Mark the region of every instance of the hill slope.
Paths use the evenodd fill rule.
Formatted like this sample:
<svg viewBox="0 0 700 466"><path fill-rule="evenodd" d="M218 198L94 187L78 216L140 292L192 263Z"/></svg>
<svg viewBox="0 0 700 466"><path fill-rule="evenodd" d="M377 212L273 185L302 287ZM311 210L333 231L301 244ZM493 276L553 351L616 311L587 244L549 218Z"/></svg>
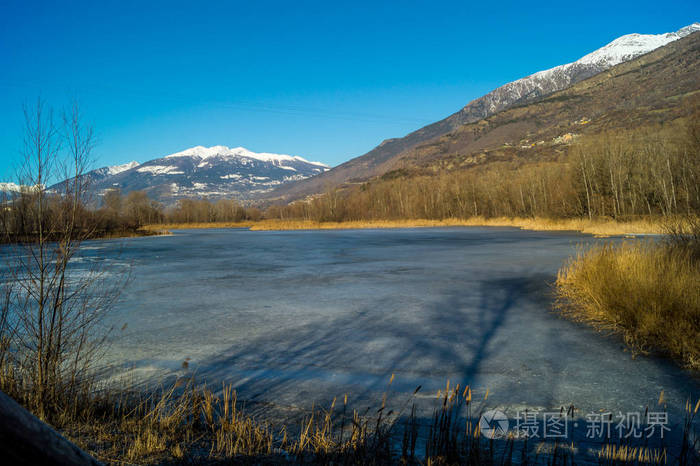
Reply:
<svg viewBox="0 0 700 466"><path fill-rule="evenodd" d="M269 193L267 197L291 200L321 192L328 187L365 179L385 173L387 168L395 165L392 161L402 153L430 140L449 133L463 125L481 120L507 108L535 101L541 97L566 88L619 64L633 59L679 39L700 30L700 23L696 23L672 33L653 35L632 34L621 37L574 62L536 73L505 85L471 102L459 111L449 117L420 129L402 138L386 140L371 151L310 179L288 184Z"/></svg>
<svg viewBox="0 0 700 466"><path fill-rule="evenodd" d="M435 167L451 169L499 160L510 160L514 158L537 159L557 154L562 148L580 135L599 133L605 131L631 129L646 125L661 124L697 113L700 106L700 81L697 74L700 69L700 33L695 33L685 38L631 61L623 63L563 90L542 98L531 104L514 106L482 120L463 125L448 133L407 150L381 164L378 169L381 173L400 168Z"/></svg>

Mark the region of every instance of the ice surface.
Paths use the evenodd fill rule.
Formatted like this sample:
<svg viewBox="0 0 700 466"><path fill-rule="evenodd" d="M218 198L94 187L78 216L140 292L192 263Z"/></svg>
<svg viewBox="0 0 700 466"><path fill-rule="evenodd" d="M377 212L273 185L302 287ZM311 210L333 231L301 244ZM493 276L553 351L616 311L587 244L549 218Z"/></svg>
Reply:
<svg viewBox="0 0 700 466"><path fill-rule="evenodd" d="M571 233L532 232L501 228L450 228L391 230L260 232L241 230L176 231L173 236L97 242L105 247L94 254L133 263L133 279L113 316L113 327L127 329L114 335L108 361L122 368L133 368L136 376L158 378L170 374L182 374L181 363L189 357L189 370L214 387L224 380L235 384L242 399L284 409L330 403L333 397L347 393L355 405L375 407L393 372L392 398L406 397L420 384L419 401L429 404L446 382L472 385L476 398L490 392L488 403L512 413L524 407L548 411L573 404L583 413L606 411L638 411L655 404L663 389L672 421L678 423L686 398L700 396L700 382L668 361L649 357L632 358L619 338L602 335L561 318L551 311L551 285L562 262L580 246L605 241Z"/></svg>

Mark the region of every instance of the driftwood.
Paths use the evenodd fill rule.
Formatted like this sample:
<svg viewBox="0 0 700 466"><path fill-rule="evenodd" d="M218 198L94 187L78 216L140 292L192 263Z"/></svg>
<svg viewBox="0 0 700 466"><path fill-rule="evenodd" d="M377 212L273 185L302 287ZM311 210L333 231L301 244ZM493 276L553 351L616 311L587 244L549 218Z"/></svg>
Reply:
<svg viewBox="0 0 700 466"><path fill-rule="evenodd" d="M4 393L0 392L0 455L3 464L22 465L98 465L102 464L69 441L47 424L43 422L29 412Z"/></svg>

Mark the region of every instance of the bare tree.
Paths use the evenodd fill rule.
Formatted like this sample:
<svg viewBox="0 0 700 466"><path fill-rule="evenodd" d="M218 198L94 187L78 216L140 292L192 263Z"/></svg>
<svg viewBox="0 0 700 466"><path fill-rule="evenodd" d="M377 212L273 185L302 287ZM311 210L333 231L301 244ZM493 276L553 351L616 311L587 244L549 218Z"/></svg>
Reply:
<svg viewBox="0 0 700 466"><path fill-rule="evenodd" d="M34 107L25 109L25 138L20 179L25 187L13 202L13 207L22 221L24 236L12 235L16 241L10 247L6 267L11 280L6 286L6 309L9 331L8 351L4 354L21 377L26 390L27 401L39 417L46 418L58 409L67 407L87 386L89 373L106 335L103 318L116 299L128 275L116 274L106 268L104 261L81 257L81 242L91 235L91 225L84 220L89 182L85 175L90 164L94 141L92 129L82 125L77 104L64 116L62 127L56 125L52 111L39 99ZM62 179L66 180L59 192L51 191L47 186ZM5 222L5 228L17 228L17 222Z"/></svg>

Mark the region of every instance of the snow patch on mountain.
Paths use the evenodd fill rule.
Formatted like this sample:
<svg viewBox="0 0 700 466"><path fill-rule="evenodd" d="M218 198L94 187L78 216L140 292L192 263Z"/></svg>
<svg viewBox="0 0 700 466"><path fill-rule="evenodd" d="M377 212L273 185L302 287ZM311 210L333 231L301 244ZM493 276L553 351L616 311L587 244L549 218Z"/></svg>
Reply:
<svg viewBox="0 0 700 466"><path fill-rule="evenodd" d="M175 166L151 165L137 168L136 171L140 173L149 173L155 175L163 175L167 174L171 175L184 174L184 172L180 170Z"/></svg>
<svg viewBox="0 0 700 466"><path fill-rule="evenodd" d="M620 37L574 62L547 69L506 84L471 102L458 113L456 120L460 123L468 122L487 117L516 103L522 103L531 101L538 97L561 90L621 63L631 60L700 30L700 23L694 23L675 32L660 34L629 34Z"/></svg>
<svg viewBox="0 0 700 466"><path fill-rule="evenodd" d="M106 171L108 175L114 175L139 166L139 163L135 161L132 161L127 163L119 165L112 166L106 167Z"/></svg>
<svg viewBox="0 0 700 466"><path fill-rule="evenodd" d="M573 63L586 64L595 64L608 67L611 67L650 52L697 31L700 31L700 23L694 23L677 31L663 34L630 34L619 37L603 47L586 55Z"/></svg>
<svg viewBox="0 0 700 466"><path fill-rule="evenodd" d="M12 182L0 182L0 192L5 194L25 192L38 191L41 189L46 189L46 186L42 184L32 185L22 185Z"/></svg>
<svg viewBox="0 0 700 466"><path fill-rule="evenodd" d="M327 168L328 166L320 162L315 162L309 161L299 156L293 156L284 154L262 153L256 153L243 147L230 148L226 146L219 145L210 147L198 146L166 156L166 158L183 157L197 157L204 160L216 157L226 158L231 157L254 159L267 162L271 162L279 166L284 166L283 162L295 161ZM200 166L206 165L203 161Z"/></svg>
<svg viewBox="0 0 700 466"><path fill-rule="evenodd" d="M19 192L22 190L22 186L18 184L11 182L0 182L0 192L10 193L11 192Z"/></svg>
<svg viewBox="0 0 700 466"><path fill-rule="evenodd" d="M143 190L155 200L171 205L183 198L235 198L241 200L251 199L271 190L278 185L296 180L310 177L329 169L328 165L318 162L310 162L301 157L283 154L257 153L241 147L231 148L219 145L211 147L197 146L169 155L153 159L140 164L136 162L93 170L88 175L91 180L91 188L99 194L115 188L125 194L136 190Z"/></svg>

